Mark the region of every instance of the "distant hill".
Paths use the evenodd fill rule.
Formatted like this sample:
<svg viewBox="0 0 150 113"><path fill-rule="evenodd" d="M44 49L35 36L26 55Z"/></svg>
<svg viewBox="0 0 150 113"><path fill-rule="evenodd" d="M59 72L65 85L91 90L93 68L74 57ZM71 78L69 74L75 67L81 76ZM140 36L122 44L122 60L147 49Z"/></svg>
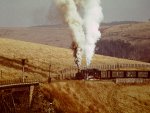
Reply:
<svg viewBox="0 0 150 113"><path fill-rule="evenodd" d="M150 51L150 22L144 22L124 21L120 21L122 22L103 23L101 27L102 36L101 40L97 43L96 52L98 54L111 56L116 57L131 59L147 62L150 62L150 53L147 51ZM72 41L72 37L70 29L65 25L64 26L60 25L54 25L48 26L42 25L44 26L36 26L25 28L0 28L0 36L4 38L8 38L13 39L25 41L29 42L33 42L42 44L54 46L66 48L70 48Z"/></svg>
<svg viewBox="0 0 150 113"><path fill-rule="evenodd" d="M67 26L54 26L50 25L52 26L35 26L24 28L0 28L0 37L14 39L24 41L38 43L48 45L55 46L59 47L70 48L72 40L72 38L70 30Z"/></svg>
<svg viewBox="0 0 150 113"><path fill-rule="evenodd" d="M124 58L138 60L148 62L150 62L150 41L150 22L145 22L143 23L138 23L124 24L112 26L108 26L104 29L102 29L102 38L97 44L96 53L110 56Z"/></svg>
<svg viewBox="0 0 150 113"><path fill-rule="evenodd" d="M36 28L40 27L51 28L68 28L70 27L66 24L60 24L62 25L59 24L57 25L43 25L33 26L31 27L36 27Z"/></svg>
<svg viewBox="0 0 150 113"><path fill-rule="evenodd" d="M141 22L133 21L116 21L112 22L109 22L100 24L103 26L111 26L115 25L128 24L132 24L139 23Z"/></svg>

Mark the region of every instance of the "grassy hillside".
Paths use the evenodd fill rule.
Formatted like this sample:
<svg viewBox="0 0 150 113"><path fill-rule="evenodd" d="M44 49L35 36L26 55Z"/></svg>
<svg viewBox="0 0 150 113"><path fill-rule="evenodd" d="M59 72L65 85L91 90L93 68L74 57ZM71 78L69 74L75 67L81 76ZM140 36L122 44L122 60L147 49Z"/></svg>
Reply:
<svg viewBox="0 0 150 113"><path fill-rule="evenodd" d="M145 22L141 23L137 23L123 24L110 27L108 29L104 30L103 35L102 37L106 39L117 40L117 39L121 39L127 41L128 41L133 44L146 45L144 44L149 45L150 43L150 22Z"/></svg>
<svg viewBox="0 0 150 113"><path fill-rule="evenodd" d="M47 113L49 106L50 102L52 102L56 112L59 113L136 113L149 113L150 109L150 84L144 85L118 85L110 81L57 81L49 84L45 83L40 84L40 88L37 95L34 97L32 105L32 113ZM0 69L3 73L0 80L7 79L11 79L19 77L22 75L21 70L22 68L21 63L21 59L25 58L29 61L26 62L25 75L29 78L44 80L46 80L48 76L48 72L49 64L53 65L52 66L51 72L57 76L58 70L66 68L75 65L72 55L72 51L70 49L66 49L55 47L45 45L19 41L7 39L0 38ZM93 65L104 64L122 63L139 64L146 64L146 63L130 60L116 58L99 55L95 55L92 63ZM84 60L83 65L86 64Z"/></svg>
<svg viewBox="0 0 150 113"><path fill-rule="evenodd" d="M27 59L25 67L25 74L30 78L35 77L41 79L47 78L48 77L49 69L49 65L51 65L51 73L56 75L57 74L59 70L70 67L71 66L75 66L74 61L72 50L49 46L45 45L37 44L26 42L19 41L7 39L0 38L0 70L2 70L3 74L3 79L21 76L22 69L21 60L22 59ZM146 63L130 60L114 58L112 57L108 57L100 55L95 55L92 62L92 65L107 64L121 63L126 64L146 64ZM85 60L84 58L83 65L85 65Z"/></svg>
<svg viewBox="0 0 150 113"><path fill-rule="evenodd" d="M124 58L142 61L146 62L150 62L150 55L148 51L150 51L150 22L130 22L127 21L123 22L116 22L112 23L102 24L101 28L102 34L102 38L97 44L97 54L106 55L115 57ZM0 28L0 37L14 39L31 42L39 43L47 45L51 45L59 47L70 48L72 40L72 38L70 30L67 26L57 25L59 26L37 26L25 28Z"/></svg>
<svg viewBox="0 0 150 113"><path fill-rule="evenodd" d="M150 85L116 85L115 83L108 81L64 81L55 83L47 84L43 84L41 87L41 91L44 95L47 100L52 100L55 107L55 110L59 113L149 113L150 109ZM40 106L43 106L43 104L39 102Z"/></svg>
<svg viewBox="0 0 150 113"><path fill-rule="evenodd" d="M34 26L36 27L20 28L0 28L0 36L4 38L7 38L21 40L31 42L40 43L48 45L52 45L62 47L70 47L71 44L70 44L72 40L71 35L70 29L66 26ZM102 39L106 39L113 40L121 39L127 41L128 41L133 44L146 45L144 44L149 45L150 41L149 42L150 34L150 22L137 23L135 22L124 22L127 24L125 24L122 22L120 22L120 24L105 24L101 26L102 35Z"/></svg>
<svg viewBox="0 0 150 113"><path fill-rule="evenodd" d="M103 29L102 30L102 38L97 44L97 53L100 54L117 57L122 58L132 59L141 61L150 62L150 52L149 54L150 48L150 22L144 22L142 23L136 23L124 24L112 26L108 26L107 28Z"/></svg>
<svg viewBox="0 0 150 113"><path fill-rule="evenodd" d="M7 76L6 79L8 76L13 77L17 77L21 75L22 67L21 63L21 59L27 59L25 71L26 72L25 74L29 77L33 77L33 76L40 79L40 78L44 78L48 76L48 71L50 63L52 66L52 73L54 73L56 74L59 69L64 67L67 66L73 65L74 61L73 63L72 53L71 50L64 49L60 48L43 45L39 44L35 44L27 42L17 41L16 40L2 39L1 37L0 42L0 68L3 72L3 78L5 78L5 74ZM71 57L68 57L69 56Z"/></svg>
<svg viewBox="0 0 150 113"><path fill-rule="evenodd" d="M68 27L64 26L39 26L35 27L19 28L15 27L17 28L14 27L10 28L0 28L0 36L4 38L16 39L18 40L37 43L48 45L56 46L61 47L65 47L69 48L71 45L72 40L71 35L70 29Z"/></svg>

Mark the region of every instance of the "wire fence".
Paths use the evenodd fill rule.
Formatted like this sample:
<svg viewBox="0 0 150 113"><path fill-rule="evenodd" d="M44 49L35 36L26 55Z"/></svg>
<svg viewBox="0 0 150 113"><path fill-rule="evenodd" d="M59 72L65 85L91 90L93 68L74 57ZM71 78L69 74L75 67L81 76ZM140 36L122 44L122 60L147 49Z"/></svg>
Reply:
<svg viewBox="0 0 150 113"><path fill-rule="evenodd" d="M23 81L23 78L19 78L7 80L3 79L5 75L4 74L6 73L1 70L0 71L0 85L6 84L23 83L41 82L49 81L54 80L52 81L59 80L69 80L75 78L77 73L78 73L78 68L75 66L68 66L64 65L60 66L65 68L58 69L60 68L56 69L55 68L55 73L53 69L54 68L57 66L51 64L50 68L48 63L47 66L44 67L49 67L49 69L46 69L42 71L46 73L47 73L47 76L45 76L45 81L41 80L38 80L40 79L34 77L34 78L31 79L27 78L26 77ZM150 64L122 64L118 63L116 64L107 64L93 65L86 67L81 67L80 70L95 69L102 71L104 72L102 73L108 73L105 71L114 70L139 70L143 71L145 70L150 71ZM48 74L47 71L48 73L49 71L49 76Z"/></svg>
<svg viewBox="0 0 150 113"><path fill-rule="evenodd" d="M94 65L87 67L81 67L80 70L96 69L102 71L102 73L106 73L105 76L107 73L107 71L112 70L113 72L113 70L115 71L120 70L124 71L122 70L127 71L150 71L150 66L148 63L147 65L143 64L102 64L100 65ZM63 69L58 72L57 79L70 79L75 78L76 74L78 71L78 70L75 66L71 66L71 67ZM120 73L119 71L117 74Z"/></svg>
<svg viewBox="0 0 150 113"><path fill-rule="evenodd" d="M140 70L146 70L150 69L150 64L145 65L147 64L121 64L117 63L119 64L106 64L96 65L90 66L87 68L95 68L101 70L112 70L125 69L133 70L134 69L140 69L138 70L142 69ZM86 68L88 67L81 67L84 68L82 69Z"/></svg>

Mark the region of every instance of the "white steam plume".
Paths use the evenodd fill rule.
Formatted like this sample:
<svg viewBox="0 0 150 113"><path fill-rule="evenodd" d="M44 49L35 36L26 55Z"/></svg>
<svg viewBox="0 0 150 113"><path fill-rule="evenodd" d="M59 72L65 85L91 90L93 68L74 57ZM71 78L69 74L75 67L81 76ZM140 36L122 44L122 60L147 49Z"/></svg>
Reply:
<svg viewBox="0 0 150 113"><path fill-rule="evenodd" d="M56 0L59 5L61 9L64 14L65 20L68 24L72 31L72 33L74 40L78 45L79 47L83 49L84 44L85 40L85 35L83 31L83 26L82 28L83 24L83 21L77 10L76 4L75 4L74 0Z"/></svg>
<svg viewBox="0 0 150 113"><path fill-rule="evenodd" d="M81 65L82 55L82 50L84 50L85 36L84 32L83 31L83 23L82 19L77 10L77 8L76 4L74 0L58 0L56 1L62 11L64 15L65 20L68 24L72 31L72 33L74 40L76 43L76 47L73 49L75 49L74 51L76 52L75 55L76 53L75 58L76 56L75 61L79 67Z"/></svg>
<svg viewBox="0 0 150 113"><path fill-rule="evenodd" d="M90 65L92 57L93 57L95 49L96 43L101 37L101 34L99 30L99 26L102 20L103 20L103 16L102 9L100 5L100 0L85 0L83 7L84 7L84 18L83 16L84 20L85 34L86 39L85 42L85 54L86 58L87 66Z"/></svg>
<svg viewBox="0 0 150 113"><path fill-rule="evenodd" d="M74 40L75 43L73 48L74 50L75 61L78 66L80 67L82 58L82 54L84 53L86 58L87 64L88 65L90 65L92 57L94 53L95 48L95 44L99 39L101 36L101 34L99 30L99 25L102 20L103 16L102 12L102 8L100 6L100 0L56 0L57 3L64 15L65 20L68 24L72 31L72 33ZM78 6L82 7L84 13L83 18L80 15L78 11Z"/></svg>

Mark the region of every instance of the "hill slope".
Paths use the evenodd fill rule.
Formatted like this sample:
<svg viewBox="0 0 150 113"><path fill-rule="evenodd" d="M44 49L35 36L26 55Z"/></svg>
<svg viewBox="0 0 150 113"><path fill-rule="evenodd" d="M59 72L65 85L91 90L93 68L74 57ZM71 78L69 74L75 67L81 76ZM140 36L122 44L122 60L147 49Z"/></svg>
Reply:
<svg viewBox="0 0 150 113"><path fill-rule="evenodd" d="M102 33L102 38L97 44L97 54L99 54L117 57L124 58L132 59L141 61L150 62L150 55L148 51L150 51L150 46L149 48L150 42L150 22L144 22L140 23L132 22L120 22L120 24L109 24L103 25L101 29ZM16 39L19 40L44 44L47 45L51 45L61 47L70 48L72 40L72 38L70 30L67 26L62 26L58 25L60 26L40 26L24 28L0 28L0 36L4 38Z"/></svg>
<svg viewBox="0 0 150 113"><path fill-rule="evenodd" d="M31 113L48 113L49 103L52 101L56 112L60 113L118 113L126 113L130 112L137 113L149 113L150 109L150 84L144 85L117 85L110 81L57 81L49 84L45 83L40 84L40 88L38 94L33 98L32 109ZM3 72L0 80L5 79L11 79L21 77L22 73L21 72L22 68L21 63L21 59L27 59L25 71L25 75L31 78L43 80L46 80L48 76L48 72L49 64L51 64L52 68L51 72L57 75L57 71L68 67L74 65L74 61L72 55L72 51L68 49L59 48L45 45L19 41L7 39L0 38L0 68ZM95 65L102 64L125 63L135 64L133 63L140 64L146 64L146 63L135 61L104 56L99 55L95 55L93 59L93 63L91 63Z"/></svg>
<svg viewBox="0 0 150 113"><path fill-rule="evenodd" d="M41 90L47 99L52 99L55 106L55 108L57 112L66 113L149 113L150 109L150 85L117 85L109 81L69 81L67 82L60 82L42 85ZM42 103L40 103L41 105L42 107Z"/></svg>
<svg viewBox="0 0 150 113"><path fill-rule="evenodd" d="M8 38L13 39L24 41L38 43L48 45L56 46L61 47L65 47L69 48L71 45L72 40L71 35L70 29L68 27L64 26L60 27L62 26L57 27L59 26L39 26L35 27L19 28L15 27L17 28L14 27L10 28L0 28L0 36L4 38Z"/></svg>
<svg viewBox="0 0 150 113"><path fill-rule="evenodd" d="M105 55L117 57L121 58L125 58L137 60L148 62L150 61L150 52L149 54L150 49L149 44L150 46L150 22L145 22L141 23L134 23L118 25L113 26L109 26L106 28L102 30L102 38L97 44L97 46L96 53Z"/></svg>
<svg viewBox="0 0 150 113"><path fill-rule="evenodd" d="M51 73L56 74L57 74L58 70L59 70L70 67L71 66L75 66L74 61L72 50L49 46L45 45L37 44L26 42L19 41L7 39L0 38L0 69L3 70L3 78L9 78L9 74L11 79L12 75L13 77L17 77L21 75L22 69L21 60L23 59L27 59L27 61L25 67L25 74L29 77L35 77L40 79L49 77L48 76L49 70L49 65L51 65ZM146 64L146 63L130 60L114 58L112 57L108 57L100 55L95 55L92 62L92 65L107 64L125 63L130 64ZM83 65L85 65L85 60L84 58Z"/></svg>

